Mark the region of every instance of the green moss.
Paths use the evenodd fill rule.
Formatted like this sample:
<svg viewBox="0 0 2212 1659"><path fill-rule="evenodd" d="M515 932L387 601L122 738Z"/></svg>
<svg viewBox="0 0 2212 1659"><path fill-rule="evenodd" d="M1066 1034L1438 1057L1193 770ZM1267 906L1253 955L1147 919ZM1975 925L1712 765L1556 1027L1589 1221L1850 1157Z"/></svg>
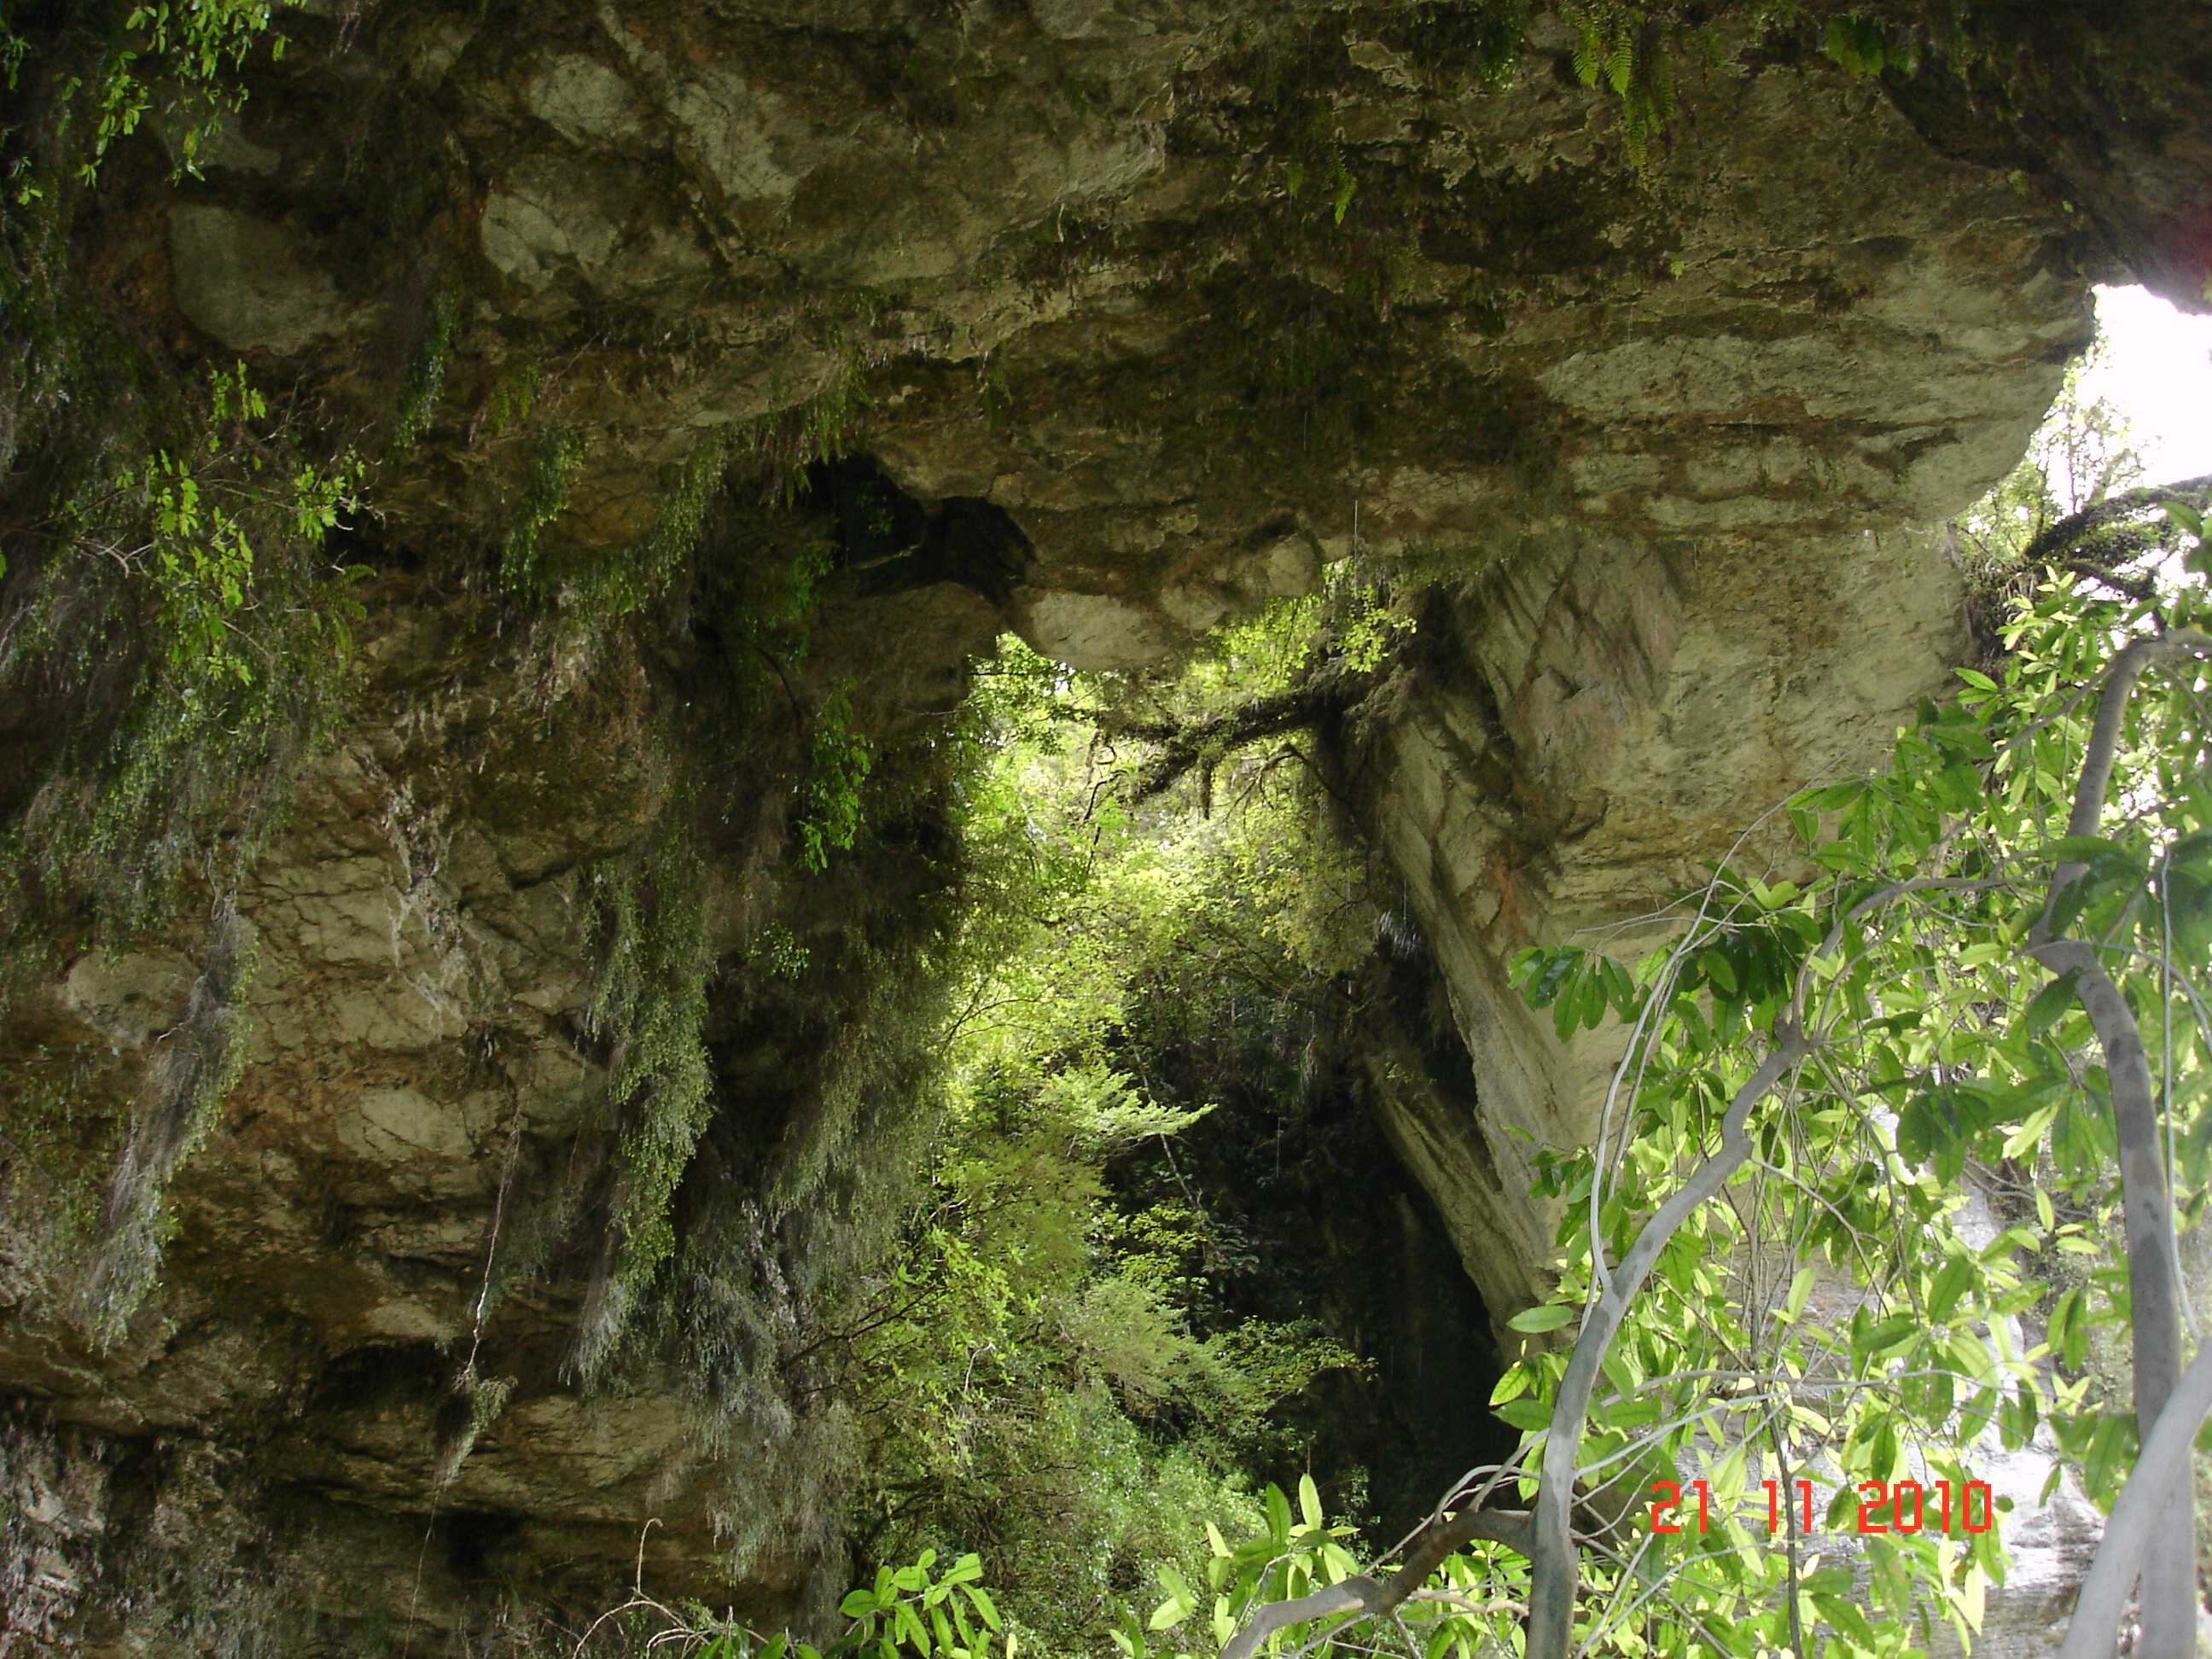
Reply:
<svg viewBox="0 0 2212 1659"><path fill-rule="evenodd" d="M130 1085L112 1045L80 1041L37 1045L14 1066L13 1086L0 1113L0 1143L7 1155L0 1171L0 1212L18 1258L45 1270L42 1279L79 1261L96 1234L105 1172L115 1165L127 1138L132 1107Z"/></svg>

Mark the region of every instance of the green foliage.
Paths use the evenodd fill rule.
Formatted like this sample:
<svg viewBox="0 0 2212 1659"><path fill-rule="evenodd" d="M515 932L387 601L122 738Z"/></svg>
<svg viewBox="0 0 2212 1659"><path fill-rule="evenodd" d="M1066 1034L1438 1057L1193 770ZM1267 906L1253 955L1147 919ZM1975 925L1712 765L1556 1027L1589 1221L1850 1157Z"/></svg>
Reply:
<svg viewBox="0 0 2212 1659"><path fill-rule="evenodd" d="M403 382L401 403L391 441L391 453L396 454L412 448L427 434L441 398L463 311L462 294L456 287L442 288L430 302L423 336L410 357Z"/></svg>
<svg viewBox="0 0 2212 1659"><path fill-rule="evenodd" d="M2204 1029L2175 986L2186 964L2212 959L2212 797L2188 765L2206 730L2203 670L2185 666L2130 706L2120 775L2130 781L2117 824L2087 840L2065 832L2090 713L2074 689L2094 683L2127 609L2052 585L2014 620L2003 680L1969 670L1958 702L1926 710L1884 775L1808 791L1787 814L1820 875L1805 883L1759 880L1724 869L1695 894L1685 936L1630 969L1576 948L1531 951L1516 969L1532 1004L1553 1007L1562 1035L1612 1016L1633 1024L1635 1091L1599 1149L1551 1162L1547 1188L1566 1202L1560 1291L1531 1330L1575 1322L1601 1260L1620 1261L1642 1220L1706 1153L1723 1105L1789 1024L1816 1036L1818 1057L1754 1122L1754 1155L1719 1204L1690 1212L1607 1360L1610 1385L1577 1456L1593 1470L1641 1445L1707 1479L1717 1506L1733 1514L1771 1455L1838 1482L1946 1480L1961 1492L1987 1434L2017 1450L2047 1422L2094 1500L2109 1505L2130 1466L2133 1413L2080 1366L2087 1329L2125 1322L2125 1268L2106 1255L2118 1197L2111 1101L2075 986L2037 967L2039 930L2087 937L2163 1050L2164 1102L2184 1216L2204 1204L2212 1127ZM2005 1565L1998 1531L1874 1540L1877 1620L1870 1626L1834 1588L1812 1595L1833 1651L1893 1652L1921 1637L1928 1600L1966 1641ZM1725 1628L1776 1647L1788 1640L1787 1559L1751 1547L1731 1522L1726 1540L1695 1542L1632 1650L1701 1651L1699 1630ZM1984 1238L1965 1226L1960 1179L1969 1165L2033 1170L2034 1212ZM1537 1353L1508 1373L1495 1398L1534 1433L1546 1429L1565 1355ZM1591 1634L1616 1626L1603 1604L1627 1584L1601 1566L1591 1571ZM2047 1311L2046 1341L2021 1343L2009 1322ZM1741 1376L1729 1398L1662 1378ZM2051 904L2054 871L2071 860L2087 866ZM2202 609L2202 592L2178 596L2177 611Z"/></svg>
<svg viewBox="0 0 2212 1659"><path fill-rule="evenodd" d="M2144 468L2121 413L2107 403L2083 398L2084 376L2101 361L2100 343L2069 367L2058 396L2025 458L1996 488L1955 521L1953 531L1974 589L1986 611L1983 631L1992 637L2010 621L2010 608L2030 597L2046 572L2023 568L2022 556L2036 539L2064 519L2143 482ZM2155 538L2124 520L2087 537L2072 550L2076 568L2098 563L2118 568L2136 562Z"/></svg>
<svg viewBox="0 0 2212 1659"><path fill-rule="evenodd" d="M481 417L489 437L496 438L520 428L532 413L544 386L543 368L536 361L524 359L504 368L488 397Z"/></svg>
<svg viewBox="0 0 2212 1659"><path fill-rule="evenodd" d="M677 818L670 818L634 853L592 872L585 882L586 924L598 950L599 968L584 1018L585 1032L609 1054L608 1108L620 1124L608 1253L581 1324L574 1364L586 1382L599 1376L644 1290L676 1248L671 1204L714 1108L714 1070L703 1041L710 960L704 940L700 856Z"/></svg>
<svg viewBox="0 0 2212 1659"><path fill-rule="evenodd" d="M827 868L832 851L850 850L859 835L863 817L863 788L873 763L871 747L856 723L848 684L839 687L816 709L808 744L808 766L800 787L801 811L794 823L803 867L817 872Z"/></svg>
<svg viewBox="0 0 2212 1659"><path fill-rule="evenodd" d="M868 353L840 326L833 332L834 364L819 386L778 414L763 417L752 424L744 444L758 474L764 497L788 510L805 495L808 467L842 458L870 399L867 392Z"/></svg>
<svg viewBox="0 0 2212 1659"><path fill-rule="evenodd" d="M595 1619L573 1651L577 1655L674 1653L681 1659L836 1659L865 1651L878 1659L896 1659L903 1651L921 1659L1017 1659L1024 1644L983 1583L981 1559L970 1552L940 1570L939 1552L933 1547L901 1566L881 1566L871 1581L848 1591L836 1610L844 1628L822 1649L794 1638L788 1628L769 1633L696 1603L672 1608L642 1594Z"/></svg>
<svg viewBox="0 0 2212 1659"><path fill-rule="evenodd" d="M1492 92L1508 88L1520 62L1529 8L1524 0L1479 0L1474 4L1462 0L1423 0L1407 9L1399 23L1417 57L1425 62L1463 57L1468 62L1479 83Z"/></svg>
<svg viewBox="0 0 2212 1659"><path fill-rule="evenodd" d="M1662 24L1630 0L1589 0L1562 6L1561 15L1577 33L1571 60L1576 76L1588 88L1604 86L1620 100L1625 146L1631 163L1641 172L1650 166L1651 148L1674 108L1674 83Z"/></svg>
<svg viewBox="0 0 2212 1659"><path fill-rule="evenodd" d="M1361 954L1359 872L1319 830L1316 799L1288 776L1243 778L1237 810L1206 818L1188 796L1133 813L1102 789L1115 775L1089 759L1090 705L1127 690L1068 673L1010 641L979 672L960 787L968 918L936 965L951 972L944 1128L893 1261L848 1285L836 1336L817 1349L866 1432L854 1510L869 1556L896 1560L926 1549L976 1548L1025 1647L1088 1652L1164 1561L1192 1577L1204 1573L1206 1527L1240 1536L1264 1521L1237 1471L1304 1455L1279 1409L1326 1370L1358 1370L1359 1359L1310 1320L1240 1316L1224 1306L1216 1280L1237 1247L1195 1198L1158 1196L1182 1143L1217 1112L1183 1058L1194 1030L1224 1027L1234 996L1268 1006L1284 979L1326 996L1327 963ZM1173 696L1182 708L1231 698L1304 672L1327 606L1316 603L1232 633ZM1243 1042L1270 1051L1281 1026L1246 1013ZM1382 624L1346 592L1344 614Z"/></svg>
<svg viewBox="0 0 2212 1659"><path fill-rule="evenodd" d="M854 1589L842 1601L838 1612L854 1623L833 1651L875 1644L884 1655L908 1646L926 1658L933 1651L947 1659L988 1659L994 1638L1005 1632L1004 1621L990 1593L983 1588L981 1558L973 1553L963 1555L940 1576L932 1577L938 1553L926 1548L907 1567L879 1569L872 1585ZM1008 1633L1005 1644L1007 1659L1018 1652L1018 1640Z"/></svg>
<svg viewBox="0 0 2212 1659"><path fill-rule="evenodd" d="M1282 162L1284 191L1295 203L1311 185L1317 204L1325 204L1331 227L1340 227L1358 188L1341 143L1336 136L1333 113L1326 104L1316 101L1289 129L1291 139Z"/></svg>
<svg viewBox="0 0 2212 1659"><path fill-rule="evenodd" d="M162 646L173 666L242 684L282 671L275 659L250 656L257 642L239 623L240 614L253 604L256 558L246 514L256 506L289 514L290 536L308 545L319 545L351 501L360 474L359 460L349 454L327 469L302 464L289 480L289 493L258 485L269 457L237 441L235 434L267 418L265 401L249 382L242 362L228 374L217 371L209 386L209 428L199 456L160 451L116 474L109 497L97 503L71 502L63 520L82 550L103 554L131 575L143 577L158 597ZM115 505L150 528L149 539L134 548L97 542L96 514Z"/></svg>
<svg viewBox="0 0 2212 1659"><path fill-rule="evenodd" d="M538 544L538 531L566 509L571 481L584 449L577 434L556 428L544 441L522 516L510 533L502 562L502 580L511 592L536 606L558 606L565 622L588 641L601 641L620 625L684 590L725 489L731 441L712 437L697 446L659 493L660 511L653 529L629 544L610 550L569 548L553 559ZM762 599L781 620L789 610L789 599L779 594ZM793 558L796 564L811 557L811 547Z"/></svg>
<svg viewBox="0 0 2212 1659"><path fill-rule="evenodd" d="M1216 1651L1235 1636L1243 1612L1257 1602L1301 1597L1325 1585L1341 1583L1359 1571L1354 1528L1327 1522L1317 1488L1309 1476L1298 1483L1297 1511L1282 1491L1270 1485L1264 1493L1263 1523L1231 1547L1218 1528L1208 1529L1209 1553L1200 1574L1189 1575L1164 1565L1157 1576L1164 1595L1141 1626L1132 1617L1124 1628L1109 1632L1123 1659L1137 1659L1152 1650L1154 1633L1171 1633L1177 1651ZM1412 1624L1403 1628L1409 1646L1434 1633L1449 1635L1449 1612L1423 1617L1425 1608L1408 1608ZM1423 1644L1419 1651L1442 1653L1447 1644ZM1455 1581L1452 1589L1473 1589L1472 1584Z"/></svg>
<svg viewBox="0 0 2212 1659"><path fill-rule="evenodd" d="M1820 46L1823 55L1856 77L1875 77L1891 69L1907 76L1917 71L1919 56L1917 44L1910 35L1893 43L1879 21L1855 15L1831 17L1824 26Z"/></svg>
<svg viewBox="0 0 2212 1659"><path fill-rule="evenodd" d="M207 143L225 119L242 106L246 94L235 78L249 56L267 39L272 58L282 58L285 39L268 33L274 9L266 0L160 0L131 7L117 31L99 41L88 63L60 77L53 102L58 112L49 143L56 151L70 146L69 182L82 187L94 185L112 146L134 132L161 96L163 116L174 123L178 177L198 175L198 161ZM57 186L35 167L27 147L9 158L9 188L19 207L52 196ZM12 27L15 19L0 15L0 70L11 93L33 44ZM0 126L0 144L15 136L12 129Z"/></svg>
<svg viewBox="0 0 2212 1659"><path fill-rule="evenodd" d="M303 455L240 368L216 374L167 409L134 389L130 368L76 355L90 324L55 305L37 308L53 352L46 378L33 384L26 438L45 446L44 514L19 523L5 592L0 690L57 712L33 770L42 786L14 803L0 838L9 874L0 881L0 908L37 935L81 896L100 936L118 941L166 915L186 868L198 860L219 890L258 847L273 823L293 757L329 730L349 650L354 606L320 552L362 476L352 454L319 463Z"/></svg>
<svg viewBox="0 0 2212 1659"><path fill-rule="evenodd" d="M585 434L570 426L552 423L541 432L521 501L501 550L500 580L507 591L541 602L550 595L550 581L539 545L540 533L565 511L569 502L574 480L587 447Z"/></svg>

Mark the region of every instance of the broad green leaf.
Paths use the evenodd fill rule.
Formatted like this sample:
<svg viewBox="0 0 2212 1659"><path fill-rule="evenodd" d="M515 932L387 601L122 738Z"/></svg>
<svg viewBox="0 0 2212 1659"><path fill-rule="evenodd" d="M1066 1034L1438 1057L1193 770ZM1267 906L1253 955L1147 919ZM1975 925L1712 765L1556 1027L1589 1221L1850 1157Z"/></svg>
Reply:
<svg viewBox="0 0 2212 1659"><path fill-rule="evenodd" d="M1002 1630L1000 1617L990 1595L980 1584L963 1585L963 1590L988 1628L995 1633ZM1012 1650L1012 1641L1009 1638L1009 1653Z"/></svg>
<svg viewBox="0 0 2212 1659"><path fill-rule="evenodd" d="M2033 1036L2048 1030L2075 1005L2077 974L2069 971L2059 975L2043 988L2030 1003L2023 1019L2024 1029Z"/></svg>
<svg viewBox="0 0 2212 1659"><path fill-rule="evenodd" d="M1975 1267L1972 1262L1963 1257L1953 1257L1948 1261L1936 1274L1929 1297L1928 1315L1931 1320L1939 1322L1948 1319L1973 1279Z"/></svg>
<svg viewBox="0 0 2212 1659"><path fill-rule="evenodd" d="M1511 1316L1507 1322L1510 1328L1530 1334L1540 1334L1560 1328L1577 1320L1578 1315L1576 1310L1560 1304L1547 1303L1522 1310Z"/></svg>
<svg viewBox="0 0 2212 1659"><path fill-rule="evenodd" d="M1553 1408L1541 1401L1530 1398L1522 1398L1510 1401L1496 1408L1496 1415L1512 1426L1528 1431L1534 1431L1547 1427L1552 1419Z"/></svg>

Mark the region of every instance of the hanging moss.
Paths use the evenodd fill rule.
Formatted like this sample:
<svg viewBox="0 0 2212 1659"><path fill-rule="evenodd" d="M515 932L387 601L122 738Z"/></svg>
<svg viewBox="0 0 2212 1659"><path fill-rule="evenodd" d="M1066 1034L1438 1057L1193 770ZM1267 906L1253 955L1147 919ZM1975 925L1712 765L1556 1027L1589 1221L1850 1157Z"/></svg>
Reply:
<svg viewBox="0 0 2212 1659"><path fill-rule="evenodd" d="M574 427L552 423L541 433L524 493L501 550L500 581L509 592L541 604L551 596L555 580L541 554L540 536L568 507L574 477L586 448L586 436Z"/></svg>
<svg viewBox="0 0 2212 1659"><path fill-rule="evenodd" d="M403 380L401 404L391 441L391 453L396 454L415 447L428 430L441 398L462 313L462 295L457 287L441 289L428 307L423 334L409 360Z"/></svg>
<svg viewBox="0 0 2212 1659"><path fill-rule="evenodd" d="M597 1376L622 1335L641 1293L676 1247L670 1205L714 1105L712 1069L703 1038L710 971L701 909L702 868L695 844L672 814L638 851L592 871L586 881L586 918L600 963L583 1026L609 1052L611 1115L619 1127L607 1244L580 1324L573 1364L586 1382Z"/></svg>
<svg viewBox="0 0 2212 1659"><path fill-rule="evenodd" d="M249 1023L239 1004L255 969L255 951L234 906L227 900L218 908L206 938L207 961L191 991L184 1016L167 1033L148 1068L140 1107L109 1182L100 1223L100 1237L77 1295L78 1319L104 1346L118 1340L156 1279L162 1249L174 1226L164 1205L169 1180L203 1142L245 1067L250 1053Z"/></svg>

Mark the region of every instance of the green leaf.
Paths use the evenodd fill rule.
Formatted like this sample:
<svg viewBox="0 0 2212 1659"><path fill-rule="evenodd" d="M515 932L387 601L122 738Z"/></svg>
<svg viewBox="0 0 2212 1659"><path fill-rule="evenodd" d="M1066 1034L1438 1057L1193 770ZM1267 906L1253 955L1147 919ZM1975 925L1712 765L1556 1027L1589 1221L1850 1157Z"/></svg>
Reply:
<svg viewBox="0 0 2212 1659"><path fill-rule="evenodd" d="M2069 970L2057 977L2042 989L2031 1002L2024 1016L2025 1029L2031 1035L2039 1035L2047 1030L2075 1005L2078 971Z"/></svg>
<svg viewBox="0 0 2212 1659"><path fill-rule="evenodd" d="M901 1601L894 1608L894 1625L901 1640L914 1648L927 1659L932 1651L931 1639L918 1612L911 1602Z"/></svg>
<svg viewBox="0 0 2212 1659"><path fill-rule="evenodd" d="M1815 1275L1814 1268L1808 1265L1800 1267L1793 1275L1783 1311L1785 1320L1793 1323L1802 1316L1814 1285Z"/></svg>
<svg viewBox="0 0 2212 1659"><path fill-rule="evenodd" d="M1707 1480L1714 1505L1723 1510L1731 1509L1743 1494L1745 1487L1747 1443L1738 1441L1712 1469Z"/></svg>
<svg viewBox="0 0 2212 1659"><path fill-rule="evenodd" d="M1928 1315L1930 1320L1939 1322L1948 1319L1974 1278L1975 1267L1973 1263L1962 1257L1953 1257L1948 1261L1936 1275L1928 1302Z"/></svg>
<svg viewBox="0 0 2212 1659"><path fill-rule="evenodd" d="M1301 1513L1305 1524L1317 1530L1323 1527L1324 1518L1316 1487L1310 1474L1302 1474L1299 1480L1298 1498Z"/></svg>
<svg viewBox="0 0 2212 1659"><path fill-rule="evenodd" d="M1494 1414L1515 1428L1531 1432L1546 1429L1551 1422L1553 1410L1549 1405L1532 1398L1522 1398L1510 1401L1496 1408Z"/></svg>
<svg viewBox="0 0 2212 1659"><path fill-rule="evenodd" d="M2089 864L2103 861L2133 862L2128 849L2102 836L2068 835L2058 838L2049 844L2045 850L2053 861Z"/></svg>
<svg viewBox="0 0 2212 1659"><path fill-rule="evenodd" d="M866 1616L877 1611L879 1604L874 1595L864 1589L854 1589L840 1603L840 1613L848 1619L857 1620Z"/></svg>
<svg viewBox="0 0 2212 1659"><path fill-rule="evenodd" d="M1866 1650L1875 1650L1879 1645L1873 1628L1853 1602L1844 1597L1817 1592L1810 1598L1823 1617Z"/></svg>
<svg viewBox="0 0 2212 1659"><path fill-rule="evenodd" d="M1876 1358L1911 1340L1922 1328L1920 1322L1910 1315L1902 1315L1881 1322L1865 1332L1863 1337L1855 1334L1851 1345L1854 1352L1869 1359Z"/></svg>
<svg viewBox="0 0 2212 1659"><path fill-rule="evenodd" d="M1586 975L1580 995L1579 1018L1581 1025L1587 1029L1595 1029L1602 1023L1607 1006L1607 983L1601 969Z"/></svg>
<svg viewBox="0 0 2212 1659"><path fill-rule="evenodd" d="M1547 1303L1522 1310L1510 1317L1507 1322L1510 1328L1529 1334L1540 1334L1560 1328L1576 1321L1579 1317L1578 1310L1561 1304Z"/></svg>
<svg viewBox="0 0 2212 1659"><path fill-rule="evenodd" d="M1562 994L1553 1006L1553 1021L1556 1037L1563 1043L1579 1027L1581 1020L1581 1005L1578 982L1574 994Z"/></svg>
<svg viewBox="0 0 2212 1659"><path fill-rule="evenodd" d="M963 1586L963 1590L991 1632L997 1632L1002 1629L1000 1617L990 1595L979 1585L969 1584Z"/></svg>

